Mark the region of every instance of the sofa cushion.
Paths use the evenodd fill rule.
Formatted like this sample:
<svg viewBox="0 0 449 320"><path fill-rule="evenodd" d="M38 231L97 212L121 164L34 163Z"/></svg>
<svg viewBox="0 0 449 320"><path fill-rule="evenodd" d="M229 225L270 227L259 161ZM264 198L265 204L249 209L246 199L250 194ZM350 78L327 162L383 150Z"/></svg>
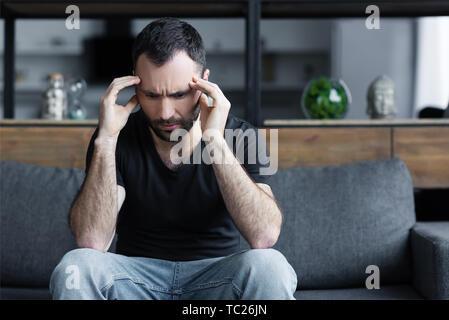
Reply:
<svg viewBox="0 0 449 320"><path fill-rule="evenodd" d="M68 217L71 205L84 179L84 172L80 169L66 169L51 167L46 167L7 161L0 161L1 179L0 193L1 203L1 273L2 287L8 286L15 287L25 286L30 287L48 287L49 278L54 268L65 253L70 250L76 248L76 242L69 228Z"/></svg>
<svg viewBox="0 0 449 320"><path fill-rule="evenodd" d="M417 293L413 287L409 285L394 285L390 286L382 286L378 289L354 288L338 289L316 290L299 290L295 292L294 297L298 300L410 300L421 300L424 298Z"/></svg>
<svg viewBox="0 0 449 320"><path fill-rule="evenodd" d="M284 254L297 273L299 289L312 289L354 287L364 287L366 278L370 275L365 273L367 266L376 265L380 269L380 285L411 282L411 260L409 240L409 232L415 221L412 179L405 164L398 158L359 162L338 166L316 167L302 167L281 169L271 179L271 186L284 216L282 230L278 240L274 247ZM243 247L248 247L245 240Z"/></svg>

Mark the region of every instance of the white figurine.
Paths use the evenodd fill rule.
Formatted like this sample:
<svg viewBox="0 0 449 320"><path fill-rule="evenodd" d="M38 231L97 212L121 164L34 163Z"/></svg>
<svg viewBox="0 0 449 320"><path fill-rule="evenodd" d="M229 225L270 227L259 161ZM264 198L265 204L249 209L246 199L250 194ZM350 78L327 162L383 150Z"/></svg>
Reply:
<svg viewBox="0 0 449 320"><path fill-rule="evenodd" d="M393 119L397 112L395 104L395 94L394 83L388 76L382 75L374 80L370 85L368 89L367 98L367 114L371 116L371 119Z"/></svg>

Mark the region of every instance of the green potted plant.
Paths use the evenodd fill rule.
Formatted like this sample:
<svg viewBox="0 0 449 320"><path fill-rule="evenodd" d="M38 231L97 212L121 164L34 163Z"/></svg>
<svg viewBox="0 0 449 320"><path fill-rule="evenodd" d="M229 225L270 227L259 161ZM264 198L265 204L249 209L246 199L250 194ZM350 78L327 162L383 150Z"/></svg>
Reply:
<svg viewBox="0 0 449 320"><path fill-rule="evenodd" d="M351 102L351 94L345 83L341 80L335 80L322 76L323 77L315 78L308 82L303 92L301 104L304 114L311 119L339 119L344 118Z"/></svg>

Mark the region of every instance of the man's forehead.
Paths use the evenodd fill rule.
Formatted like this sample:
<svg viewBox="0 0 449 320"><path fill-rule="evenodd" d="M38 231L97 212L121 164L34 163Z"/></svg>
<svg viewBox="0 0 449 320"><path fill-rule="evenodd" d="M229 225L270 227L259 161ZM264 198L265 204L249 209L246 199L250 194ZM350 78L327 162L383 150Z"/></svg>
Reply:
<svg viewBox="0 0 449 320"><path fill-rule="evenodd" d="M190 89L189 82L192 80L193 76L198 76L201 71L196 63L183 53L178 53L171 59L161 66L156 66L148 59L143 54L139 57L135 72L136 75L140 77L141 80L137 87L140 91L159 94L170 94L180 92L185 92ZM191 64L185 62L187 61L191 62Z"/></svg>
<svg viewBox="0 0 449 320"><path fill-rule="evenodd" d="M187 93L191 91L192 89L188 84L187 82L185 85L182 85L176 86L168 92L166 93L168 94L181 93ZM162 93L160 92L151 86L146 85L141 83L140 82L137 86L138 89L144 93L149 94L147 93L160 94Z"/></svg>

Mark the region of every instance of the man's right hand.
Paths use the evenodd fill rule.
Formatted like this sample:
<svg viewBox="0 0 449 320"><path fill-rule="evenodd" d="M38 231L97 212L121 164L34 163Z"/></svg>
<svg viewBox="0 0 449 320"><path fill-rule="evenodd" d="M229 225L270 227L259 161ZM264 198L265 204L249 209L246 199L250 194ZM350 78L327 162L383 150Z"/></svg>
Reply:
<svg viewBox="0 0 449 320"><path fill-rule="evenodd" d="M117 97L119 93L123 88L138 84L140 82L140 78L136 76L124 76L126 77L115 78L101 98L100 112L99 117L99 128L98 137L111 138L117 138L121 129L125 126L129 116L138 103L136 95L131 98L125 106L116 104Z"/></svg>

